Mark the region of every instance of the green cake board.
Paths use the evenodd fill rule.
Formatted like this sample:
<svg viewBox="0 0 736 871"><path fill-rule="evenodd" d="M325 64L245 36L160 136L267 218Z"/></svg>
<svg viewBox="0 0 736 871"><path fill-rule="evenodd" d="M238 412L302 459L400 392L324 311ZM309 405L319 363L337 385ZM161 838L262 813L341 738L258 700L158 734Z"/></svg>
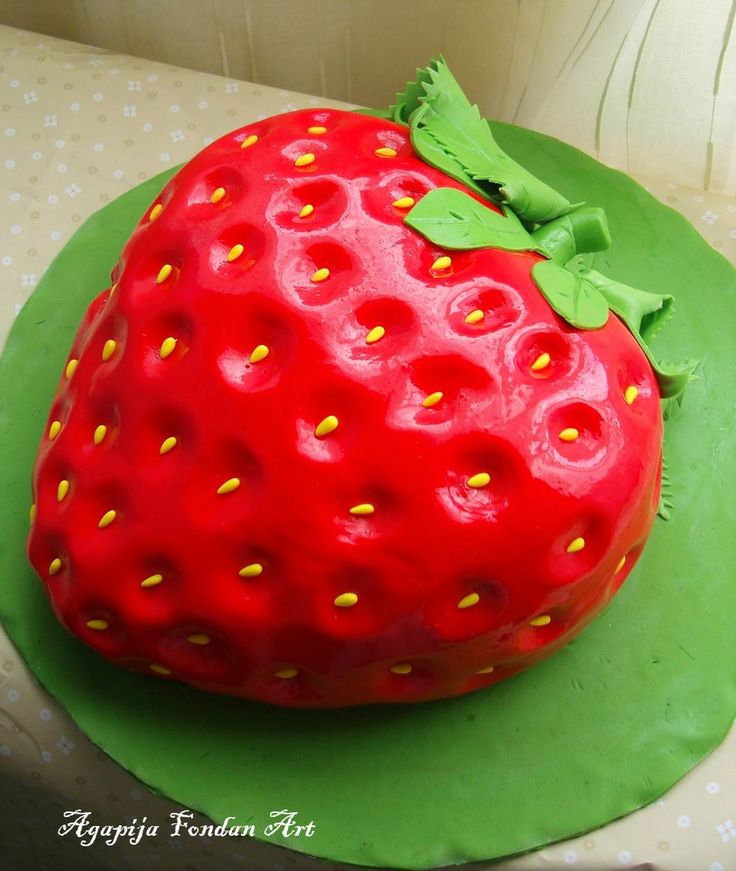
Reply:
<svg viewBox="0 0 736 871"><path fill-rule="evenodd" d="M79 319L90 299L102 288L129 232L171 173L149 180L90 217L56 259L18 318L0 365L0 617L31 669L96 744L153 789L220 822L229 816L263 830L272 810L288 808L316 824L313 838L268 839L317 857L361 865L421 869L512 855L598 827L656 799L721 741L736 715L736 542L734 341L736 333L736 282L733 269L679 215L660 204L627 177L548 137L500 124L493 127L502 148L574 202L584 200L607 210L615 244L593 264L603 273L637 287L675 294L677 315L656 342L656 354L666 359L701 358L700 379L689 387L683 408L666 426L666 454L675 491L672 520L658 520L640 562L610 607L577 639L550 660L497 687L454 700L411 706L389 705L330 711L294 711L208 694L113 667L62 630L24 556L32 463L54 389Z"/></svg>

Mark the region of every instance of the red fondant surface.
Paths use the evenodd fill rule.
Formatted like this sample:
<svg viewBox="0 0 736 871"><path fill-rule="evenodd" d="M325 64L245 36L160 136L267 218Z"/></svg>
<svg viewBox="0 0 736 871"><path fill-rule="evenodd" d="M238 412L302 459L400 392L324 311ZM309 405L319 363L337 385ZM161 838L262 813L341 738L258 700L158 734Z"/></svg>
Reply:
<svg viewBox="0 0 736 871"><path fill-rule="evenodd" d="M529 278L538 255L489 249L448 253L406 228L396 200L459 184L415 158L404 129L389 122L335 110L309 110L254 123L219 139L184 167L153 202L164 206L153 222L145 214L111 274L116 287L93 300L68 357L80 361L69 378L62 374L33 474L36 515L29 541L30 557L60 618L71 631L112 661L153 676L281 704L325 706L385 701L418 701L462 693L505 679L564 645L607 603L634 564L653 522L658 497L662 431L659 396L653 373L633 338L613 315L602 330L579 332L558 319ZM334 414L338 428L317 438L317 424ZM368 344L366 336L377 325L386 329L382 339ZM432 264L447 253L452 267L433 272ZM485 487L467 485L480 472L490 476ZM255 363L249 358L259 344L270 352ZM571 443L558 437L568 427L580 433ZM316 155L313 164L294 166L304 152ZM224 494L217 489L235 477L240 486ZM536 372L531 365L544 353L551 362ZM444 395L432 408L422 402L435 391ZM261 574L243 578L239 571L256 564ZM478 308L485 316L475 325L464 320ZM162 358L161 345L176 338L174 351ZM365 503L375 510L360 516L349 509ZM235 244L245 249L232 263L226 258ZM632 384L639 392L630 405L623 394ZM174 267L166 280L156 283L163 265ZM102 350L111 338L117 344L106 361ZM334 603L344 593L354 593L349 606ZM162 455L160 446L172 436L177 444ZM384 146L397 151L393 158L375 155ZM62 424L58 436L48 438L53 420ZM324 281L311 280L318 269L330 270ZM576 538L585 540L582 550L567 552ZM100 529L99 522L112 509L115 519ZM59 482L70 482L60 502Z"/></svg>

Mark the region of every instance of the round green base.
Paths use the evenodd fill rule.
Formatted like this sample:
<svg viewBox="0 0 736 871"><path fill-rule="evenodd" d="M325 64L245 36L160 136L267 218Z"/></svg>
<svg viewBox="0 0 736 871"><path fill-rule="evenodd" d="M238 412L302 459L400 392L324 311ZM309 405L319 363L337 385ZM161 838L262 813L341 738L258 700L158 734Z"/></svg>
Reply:
<svg viewBox="0 0 736 871"><path fill-rule="evenodd" d="M268 823L270 811L288 807L317 826L313 838L279 842L334 861L417 869L510 855L596 828L657 798L720 742L736 714L736 648L732 626L736 605L736 503L733 498L736 410L732 351L736 325L735 273L680 216L655 201L634 182L554 140L517 128L495 125L498 140L508 152L571 199L605 207L615 244L596 260L601 272L635 286L674 293L679 311L655 347L662 358L700 357L702 378L690 386L683 409L667 424L666 456L675 491L672 521L658 521L640 562L611 606L575 641L550 660L496 688L447 702L328 711L285 710L203 693L114 668L71 637L59 625L24 555L32 463L54 388L78 322L87 303L102 287L130 230L171 173L147 181L89 219L54 262L18 319L0 364L0 558L0 617L34 673L96 743L154 790L220 821Z"/></svg>

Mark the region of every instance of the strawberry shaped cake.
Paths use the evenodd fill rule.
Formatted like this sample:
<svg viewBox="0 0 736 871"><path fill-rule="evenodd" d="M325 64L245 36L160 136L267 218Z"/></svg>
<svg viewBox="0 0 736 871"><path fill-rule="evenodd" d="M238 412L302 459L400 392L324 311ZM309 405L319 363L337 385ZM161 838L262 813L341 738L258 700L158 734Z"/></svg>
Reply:
<svg viewBox="0 0 736 871"><path fill-rule="evenodd" d="M443 61L436 61L383 113L361 114L331 109L293 112L245 126L211 144L180 170L145 212L112 271L111 284L90 305L67 357L35 463L29 556L60 619L69 630L115 664L158 678L283 705L328 707L378 702L414 702L466 693L502 681L548 656L572 639L611 599L637 561L658 511L662 478L662 400L679 399L694 366L659 366L646 344L671 310L671 298L630 288L592 270L585 253L605 249L609 236L601 210L571 203L524 170L498 147L486 122L464 97Z"/></svg>

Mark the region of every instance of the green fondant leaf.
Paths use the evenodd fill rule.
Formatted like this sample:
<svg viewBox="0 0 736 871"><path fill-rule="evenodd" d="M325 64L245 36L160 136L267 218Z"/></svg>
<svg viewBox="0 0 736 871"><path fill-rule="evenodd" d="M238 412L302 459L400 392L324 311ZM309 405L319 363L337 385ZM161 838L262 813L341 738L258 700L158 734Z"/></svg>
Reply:
<svg viewBox="0 0 736 871"><path fill-rule="evenodd" d="M674 301L672 295L652 293L635 288L609 278L592 269L587 276L589 280L604 296L612 309L630 325L634 326L643 339L650 340L672 316Z"/></svg>
<svg viewBox="0 0 736 871"><path fill-rule="evenodd" d="M591 269L587 274L587 279L603 296L611 310L621 318L637 341L646 355L655 373L662 398L667 399L677 399L681 397L699 363L695 360L685 360L676 364L658 362L647 344L672 315L673 299L670 295L649 293L610 279Z"/></svg>
<svg viewBox="0 0 736 871"><path fill-rule="evenodd" d="M665 522L671 518L672 504L672 486L666 461L663 455L662 462L662 471L660 492L657 513Z"/></svg>
<svg viewBox="0 0 736 871"><path fill-rule="evenodd" d="M477 107L468 101L444 60L438 59L427 68L428 80L419 80L427 96L410 118L412 128L418 127L427 131L441 149L451 155L470 179L488 184L486 196L499 197L508 203L520 218L537 222L546 221L567 213L572 207L566 198L538 179L517 163L498 146L487 122L481 116ZM426 140L417 141L417 150L424 159L422 148Z"/></svg>
<svg viewBox="0 0 736 871"><path fill-rule="evenodd" d="M657 360L643 340L632 329L632 332L646 355L654 371L662 398L676 400L680 405L685 390L690 381L695 380L694 373L699 365L699 361L687 359L677 363L665 363Z"/></svg>
<svg viewBox="0 0 736 871"><path fill-rule="evenodd" d="M429 67L436 61L431 61L428 67L416 69L416 80L406 83L406 88L404 92L397 93L395 103L389 107L389 117L398 123L408 123L410 115L417 109L425 95L424 84L430 81Z"/></svg>
<svg viewBox="0 0 736 871"><path fill-rule="evenodd" d="M663 416L665 421L675 419L681 411L684 398L684 392L678 395L673 397L663 399ZM692 373L688 383L695 381L701 380L699 375Z"/></svg>
<svg viewBox="0 0 736 871"><path fill-rule="evenodd" d="M460 182L484 197L490 199L489 192L482 187L466 173L463 167L452 154L444 150L427 129L412 125L410 135L412 146L422 160Z"/></svg>
<svg viewBox="0 0 736 871"><path fill-rule="evenodd" d="M608 305L604 297L588 280L586 274L576 274L550 259L536 263L532 270L532 276L535 283L555 311L572 325L581 329L598 329L606 324L608 317Z"/></svg>
<svg viewBox="0 0 736 871"><path fill-rule="evenodd" d="M405 218L405 222L436 245L451 249L469 249L491 247L514 251L535 249L535 242L516 216L509 208L503 215L480 203L467 193L451 188L437 188L424 195Z"/></svg>

